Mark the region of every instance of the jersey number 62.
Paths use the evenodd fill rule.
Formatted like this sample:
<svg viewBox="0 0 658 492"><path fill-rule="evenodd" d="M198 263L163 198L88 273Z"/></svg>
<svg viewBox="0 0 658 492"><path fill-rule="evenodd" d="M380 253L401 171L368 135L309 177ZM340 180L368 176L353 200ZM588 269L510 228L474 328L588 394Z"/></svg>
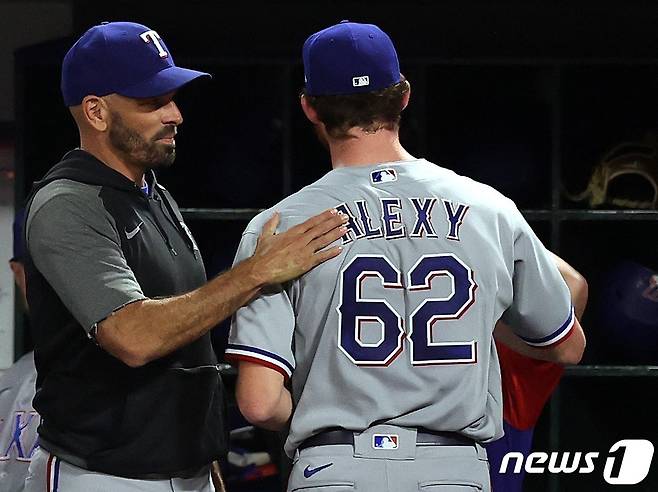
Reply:
<svg viewBox="0 0 658 492"><path fill-rule="evenodd" d="M426 298L409 316L409 329L405 336L409 342L412 365L424 365L470 363L476 362L476 340L432 342L432 326L439 320L448 320L460 318L475 301L476 284L471 269L454 254L423 255L407 273L405 286L402 281L402 274L386 257L379 255L357 255L343 270L341 276L341 302L337 308L339 315L339 347L354 364L368 366L387 366L403 351L405 334L403 317L384 299L363 299L362 286L364 280L370 277L380 277L384 289L400 289L402 294L406 295L405 291L430 291L432 280L439 275L451 278L452 293L444 298ZM381 335L376 342L363 342L360 335L361 325L368 322L380 323Z"/></svg>

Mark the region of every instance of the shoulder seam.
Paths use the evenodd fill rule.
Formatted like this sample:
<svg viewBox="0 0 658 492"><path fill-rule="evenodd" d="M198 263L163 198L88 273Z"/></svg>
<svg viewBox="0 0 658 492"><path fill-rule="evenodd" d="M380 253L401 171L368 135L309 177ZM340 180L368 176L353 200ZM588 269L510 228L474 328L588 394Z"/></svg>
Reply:
<svg viewBox="0 0 658 492"><path fill-rule="evenodd" d="M48 198L41 204L37 210L33 211L32 206L34 201L33 197L28 216L29 221L26 221L24 234L25 236L26 245L29 251L29 236L32 223L42 211L45 205L55 200L61 200L69 203L75 205L75 202L70 198L80 196L73 193L63 193L54 195ZM105 213L111 218L115 231L116 229L116 224L114 218L106 208L100 196L100 192L104 186L100 185L86 185L98 189L97 193L95 195L96 199L100 202L100 206ZM34 195L36 196L40 190ZM79 184L85 185L84 183Z"/></svg>

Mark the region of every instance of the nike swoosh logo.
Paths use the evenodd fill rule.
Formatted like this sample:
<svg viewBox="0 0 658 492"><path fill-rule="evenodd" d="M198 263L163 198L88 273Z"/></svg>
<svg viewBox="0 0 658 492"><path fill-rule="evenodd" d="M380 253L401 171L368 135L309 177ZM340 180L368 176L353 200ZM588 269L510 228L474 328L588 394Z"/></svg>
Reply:
<svg viewBox="0 0 658 492"><path fill-rule="evenodd" d="M143 225L143 221L139 223L136 228L131 231L125 230L126 238L129 240L133 238L140 230L141 226Z"/></svg>
<svg viewBox="0 0 658 492"><path fill-rule="evenodd" d="M324 465L311 469L308 465L304 470L304 476L305 478L309 478L320 471L329 467L333 465L333 463L329 463L329 464Z"/></svg>

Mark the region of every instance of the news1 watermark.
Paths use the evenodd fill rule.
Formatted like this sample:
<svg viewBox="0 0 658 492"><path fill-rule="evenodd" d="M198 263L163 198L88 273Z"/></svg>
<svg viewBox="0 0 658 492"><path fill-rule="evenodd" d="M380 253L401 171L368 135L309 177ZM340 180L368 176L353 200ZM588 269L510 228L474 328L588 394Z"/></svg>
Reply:
<svg viewBox="0 0 658 492"><path fill-rule="evenodd" d="M603 467L603 477L606 482L613 485L637 485L645 479L650 469L654 451L654 447L651 441L636 439L625 439L614 444L607 453L591 452L532 452L526 457L518 452L508 452L501 462L500 473L519 473L523 470L530 474L550 473L555 474L589 474L599 470Z"/></svg>

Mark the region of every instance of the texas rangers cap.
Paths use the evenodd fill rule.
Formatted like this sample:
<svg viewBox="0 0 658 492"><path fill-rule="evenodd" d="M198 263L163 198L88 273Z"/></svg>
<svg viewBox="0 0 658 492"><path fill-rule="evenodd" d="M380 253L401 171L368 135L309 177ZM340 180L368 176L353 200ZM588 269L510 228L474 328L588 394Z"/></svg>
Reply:
<svg viewBox="0 0 658 492"><path fill-rule="evenodd" d="M138 98L158 96L176 90L198 77L210 77L208 73L177 67L174 63L173 57L162 39L157 32L143 25L130 22L105 22L86 31L64 57L62 68L61 89L66 106L74 106L80 104L85 96L92 94L99 96L116 93L124 96Z"/></svg>
<svg viewBox="0 0 658 492"><path fill-rule="evenodd" d="M303 48L303 58L306 93L310 95L342 95L369 92L383 89L401 81L398 57L394 46L388 35L375 25L356 23L344 20L339 23L311 35L305 42Z"/></svg>

